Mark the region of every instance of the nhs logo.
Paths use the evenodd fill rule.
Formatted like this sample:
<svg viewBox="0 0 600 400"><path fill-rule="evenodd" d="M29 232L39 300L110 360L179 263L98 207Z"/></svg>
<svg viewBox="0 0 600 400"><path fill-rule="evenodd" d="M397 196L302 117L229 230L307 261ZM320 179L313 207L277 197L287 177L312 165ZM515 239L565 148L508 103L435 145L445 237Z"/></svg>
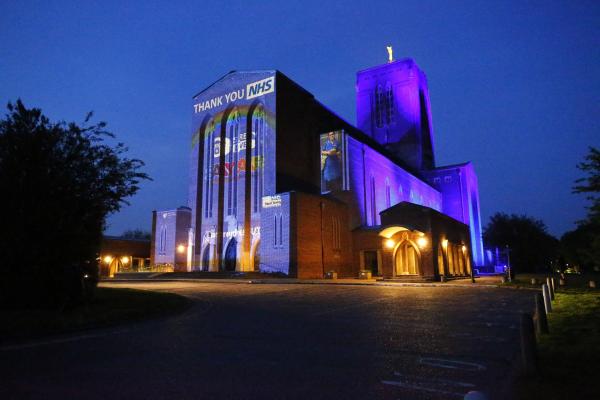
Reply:
<svg viewBox="0 0 600 400"><path fill-rule="evenodd" d="M250 99L254 98L270 93L274 92L275 81L275 77L270 77L265 79L248 84L246 88L246 92L247 94L246 99Z"/></svg>

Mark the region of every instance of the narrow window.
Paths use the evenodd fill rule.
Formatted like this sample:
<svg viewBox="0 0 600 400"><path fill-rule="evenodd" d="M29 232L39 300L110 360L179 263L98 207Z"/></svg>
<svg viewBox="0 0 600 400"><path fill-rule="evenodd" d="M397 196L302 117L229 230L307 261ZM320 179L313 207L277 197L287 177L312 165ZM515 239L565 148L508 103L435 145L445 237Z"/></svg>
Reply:
<svg viewBox="0 0 600 400"><path fill-rule="evenodd" d="M277 215L274 215L274 234L273 247L276 248L277 248L278 232L278 226Z"/></svg>
<svg viewBox="0 0 600 400"><path fill-rule="evenodd" d="M389 82L386 86L386 91L385 95L386 99L385 103L386 119L387 125L391 125L395 120L394 109L395 111L394 102L393 89Z"/></svg>
<svg viewBox="0 0 600 400"><path fill-rule="evenodd" d="M371 193L371 225L377 225L376 210L377 212L376 205L375 182L375 180L373 176L372 175L370 179Z"/></svg>
<svg viewBox="0 0 600 400"><path fill-rule="evenodd" d="M389 179L387 177L386 180L386 208L390 208L391 206L391 196Z"/></svg>
<svg viewBox="0 0 600 400"><path fill-rule="evenodd" d="M255 166L256 161L260 144L259 123L257 116L255 116L254 121L254 131L251 136L250 141L250 146L252 146L252 141L254 141L254 148L252 148L252 158L250 162L247 166L247 174L249 170L252 175L252 180L253 182L252 187L254 196L253 201L253 212L258 212L259 208L259 175L258 171Z"/></svg>
<svg viewBox="0 0 600 400"><path fill-rule="evenodd" d="M232 147L231 151L232 155L232 165L230 168L233 172L231 178L233 187L233 191L232 202L233 200L232 209L232 214L237 216L237 210L238 178L238 165L239 153L238 155L239 147L239 135L240 125L239 121L234 125L234 135L232 141Z"/></svg>
<svg viewBox="0 0 600 400"><path fill-rule="evenodd" d="M232 188L233 178L231 172L232 156L233 152L230 150L228 156L226 159L226 172L225 176L228 178L227 181L227 215L232 215ZM230 147L233 143L233 132L234 128L233 125L229 125L229 141ZM223 151L227 151L227 144L225 144Z"/></svg>
<svg viewBox="0 0 600 400"><path fill-rule="evenodd" d="M375 124L377 128L383 127L383 120L384 94L381 85L378 85L375 91L374 99L375 107Z"/></svg>
<svg viewBox="0 0 600 400"><path fill-rule="evenodd" d="M282 220L282 214L280 214L279 219L279 246L282 247L283 247L283 237Z"/></svg>
<svg viewBox="0 0 600 400"><path fill-rule="evenodd" d="M252 120L253 134L249 145L254 144L252 151L252 158L249 164L249 167L252 174L253 212L257 213L260 209L260 204L264 191L264 146L266 125L265 120L265 114L262 105L259 105L253 113Z"/></svg>

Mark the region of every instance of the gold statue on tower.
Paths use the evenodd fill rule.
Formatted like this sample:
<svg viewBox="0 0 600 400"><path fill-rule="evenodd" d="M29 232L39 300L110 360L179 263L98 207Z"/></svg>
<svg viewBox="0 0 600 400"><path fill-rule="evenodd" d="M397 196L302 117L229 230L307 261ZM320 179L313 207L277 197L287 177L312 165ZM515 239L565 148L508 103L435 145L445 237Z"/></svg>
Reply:
<svg viewBox="0 0 600 400"><path fill-rule="evenodd" d="M388 63L394 62L393 61L393 53L392 46L387 46L388 58Z"/></svg>

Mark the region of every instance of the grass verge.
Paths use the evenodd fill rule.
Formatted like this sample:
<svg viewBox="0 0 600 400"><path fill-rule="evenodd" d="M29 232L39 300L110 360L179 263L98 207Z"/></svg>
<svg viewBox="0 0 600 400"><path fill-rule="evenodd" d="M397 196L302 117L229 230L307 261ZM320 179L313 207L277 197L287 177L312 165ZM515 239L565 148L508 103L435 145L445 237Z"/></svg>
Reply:
<svg viewBox="0 0 600 400"><path fill-rule="evenodd" d="M556 293L556 299L553 305L553 312L549 314L549 323L550 333L541 337L538 346L538 374L535 378L519 380L517 387L517 399L572 399L576 398L587 399L597 398L600 388L600 319L600 292L596 290L572 290Z"/></svg>
<svg viewBox="0 0 600 400"><path fill-rule="evenodd" d="M71 310L60 312L53 310L34 309L30 310L0 310L0 340L5 341L17 341L95 328L111 326L116 324L144 319L182 311L189 305L189 300L176 294L121 288L108 288L98 287L94 299L90 304Z"/></svg>

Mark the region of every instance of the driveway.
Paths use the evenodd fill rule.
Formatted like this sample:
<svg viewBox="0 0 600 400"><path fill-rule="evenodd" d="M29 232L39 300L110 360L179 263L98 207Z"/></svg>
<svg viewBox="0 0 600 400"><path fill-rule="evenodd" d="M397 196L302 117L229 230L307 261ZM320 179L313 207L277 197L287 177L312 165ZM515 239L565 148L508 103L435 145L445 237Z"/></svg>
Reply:
<svg viewBox="0 0 600 400"><path fill-rule="evenodd" d="M12 399L283 399L460 399L470 390L484 391L491 399L508 399L519 347L518 314L532 310L533 296L532 292L498 288L420 287L175 282L121 282L102 285L174 292L192 298L193 306L184 313L168 318L50 339L25 345L0 347L0 398Z"/></svg>

